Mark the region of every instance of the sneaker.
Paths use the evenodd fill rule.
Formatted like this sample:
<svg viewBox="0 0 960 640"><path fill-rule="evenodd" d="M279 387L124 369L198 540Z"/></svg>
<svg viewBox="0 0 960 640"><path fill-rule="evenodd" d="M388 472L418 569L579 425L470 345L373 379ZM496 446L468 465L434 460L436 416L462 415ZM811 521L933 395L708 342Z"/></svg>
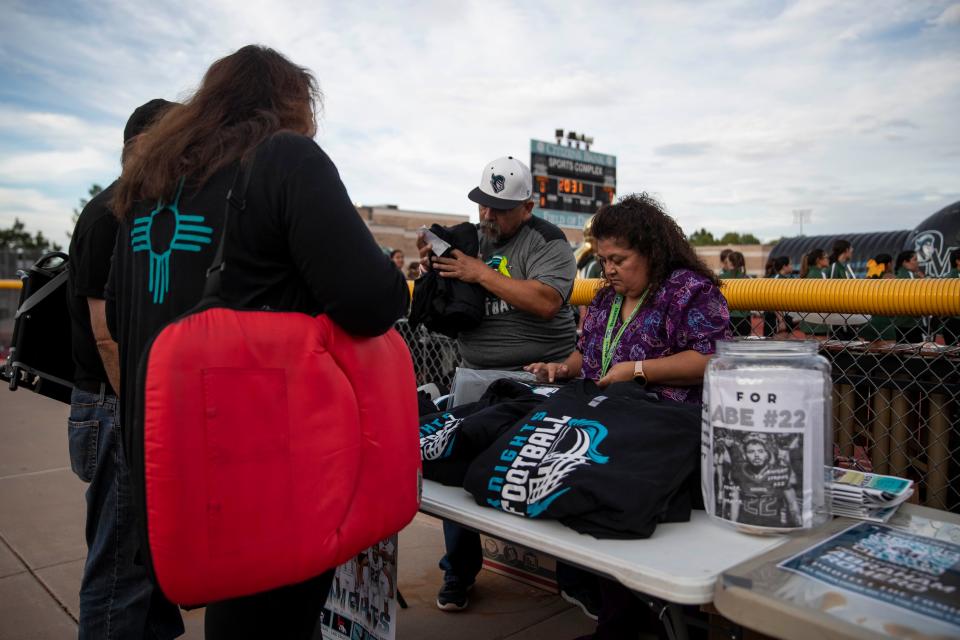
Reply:
<svg viewBox="0 0 960 640"><path fill-rule="evenodd" d="M587 617L595 621L598 620L600 605L599 601L595 594L589 589L579 589L575 591L570 591L562 590L560 594L563 599L569 603L578 606Z"/></svg>
<svg viewBox="0 0 960 640"><path fill-rule="evenodd" d="M438 608L445 611L461 611L467 608L468 604L467 591L472 588L472 584L464 586L458 581L452 580L445 582L438 594L437 601Z"/></svg>

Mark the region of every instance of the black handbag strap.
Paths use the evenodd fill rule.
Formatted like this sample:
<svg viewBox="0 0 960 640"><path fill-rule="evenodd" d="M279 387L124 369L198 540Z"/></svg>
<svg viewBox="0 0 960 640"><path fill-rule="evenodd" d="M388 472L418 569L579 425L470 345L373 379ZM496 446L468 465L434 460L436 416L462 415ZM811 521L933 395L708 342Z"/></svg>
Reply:
<svg viewBox="0 0 960 640"><path fill-rule="evenodd" d="M222 228L219 244L211 265L206 272L206 281L202 299L221 298L222 288L222 273L226 267L224 256L224 247L226 243L227 233L231 210L235 210L238 214L244 212L246 205L245 198L251 175L253 163L252 159L246 162L242 158L226 198L226 202Z"/></svg>
<svg viewBox="0 0 960 640"><path fill-rule="evenodd" d="M68 270L64 269L52 279L46 283L29 297L24 302L17 310L15 315L15 319L19 319L21 315L25 314L45 299L65 283L68 277Z"/></svg>

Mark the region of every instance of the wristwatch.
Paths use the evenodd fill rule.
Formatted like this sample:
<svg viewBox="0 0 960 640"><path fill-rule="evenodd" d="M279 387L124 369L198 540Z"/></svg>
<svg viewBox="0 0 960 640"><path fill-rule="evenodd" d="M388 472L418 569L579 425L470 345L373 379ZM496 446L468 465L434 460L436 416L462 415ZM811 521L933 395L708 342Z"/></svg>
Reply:
<svg viewBox="0 0 960 640"><path fill-rule="evenodd" d="M643 370L643 362L643 360L635 361L633 380L637 383L642 386L646 386L647 382L647 378Z"/></svg>

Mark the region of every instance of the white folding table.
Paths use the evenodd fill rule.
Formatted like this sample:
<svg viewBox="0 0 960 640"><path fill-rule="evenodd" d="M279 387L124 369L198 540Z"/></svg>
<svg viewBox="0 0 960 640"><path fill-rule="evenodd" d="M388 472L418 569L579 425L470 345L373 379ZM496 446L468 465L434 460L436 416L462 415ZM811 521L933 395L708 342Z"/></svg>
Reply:
<svg viewBox="0 0 960 640"><path fill-rule="evenodd" d="M759 537L740 533L713 521L702 511L694 511L689 522L658 525L654 535L648 539L632 540L597 539L589 535L579 533L555 521L527 519L477 504L465 490L424 480L421 511L459 524L463 526L543 552L565 562L614 579L630 589L676 604L706 604L712 601L717 578L723 571L775 548L787 540L786 536Z"/></svg>

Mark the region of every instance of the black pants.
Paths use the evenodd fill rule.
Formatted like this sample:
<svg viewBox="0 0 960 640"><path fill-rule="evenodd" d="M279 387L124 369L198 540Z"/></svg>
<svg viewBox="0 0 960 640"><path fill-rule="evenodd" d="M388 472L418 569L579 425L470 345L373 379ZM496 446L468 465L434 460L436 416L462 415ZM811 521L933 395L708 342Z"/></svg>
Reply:
<svg viewBox="0 0 960 640"><path fill-rule="evenodd" d="M312 638L334 576L334 569L304 582L253 595L211 604L205 610L205 639L210 640L234 640L272 638L287 640L308 640Z"/></svg>

